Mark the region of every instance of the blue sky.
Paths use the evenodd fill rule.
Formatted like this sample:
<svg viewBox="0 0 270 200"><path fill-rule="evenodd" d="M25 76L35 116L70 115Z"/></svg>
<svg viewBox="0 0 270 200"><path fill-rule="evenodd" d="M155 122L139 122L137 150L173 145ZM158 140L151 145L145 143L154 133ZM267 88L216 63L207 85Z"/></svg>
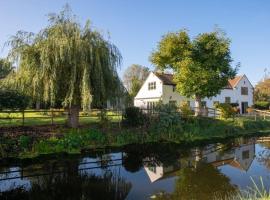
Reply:
<svg viewBox="0 0 270 200"><path fill-rule="evenodd" d="M109 31L112 42L117 45L121 52L123 57L123 63L120 72L121 76L126 67L134 63L144 65L154 69L149 60L149 55L163 35L170 31L176 31L180 29L185 28L189 30L192 37L196 36L198 33L212 31L216 24L226 31L227 35L232 41L231 50L234 63L239 62L242 64L238 74L245 73L254 85L264 76L264 69L267 68L270 72L270 0L208 0L196 1L188 0L184 1L180 0L56 0L0 0L0 56L6 56L7 49L1 50L4 44L16 31L21 30L37 32L47 24L46 14L53 12L58 12L67 2L79 19L83 23L89 18L92 22L93 26L105 34Z"/></svg>

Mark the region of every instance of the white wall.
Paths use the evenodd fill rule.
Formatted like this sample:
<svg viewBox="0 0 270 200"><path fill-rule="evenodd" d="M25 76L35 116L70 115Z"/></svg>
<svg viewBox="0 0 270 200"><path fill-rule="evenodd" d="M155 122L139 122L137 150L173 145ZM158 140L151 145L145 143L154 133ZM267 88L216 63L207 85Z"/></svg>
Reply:
<svg viewBox="0 0 270 200"><path fill-rule="evenodd" d="M244 102L248 102L248 105L249 107L253 105L253 87L245 75L244 75L235 88L231 89L225 89L221 90L220 94L214 97L208 98L203 99L203 101L206 101L206 106L210 108L212 108L214 107L214 103L215 101L219 101L221 103L225 103L225 97L230 97L231 99L231 103L238 103L239 105L240 110L242 113L241 103ZM248 95L242 95L241 92L241 87L248 87Z"/></svg>
<svg viewBox="0 0 270 200"><path fill-rule="evenodd" d="M163 85L163 91L162 102L165 104L169 103L171 101L176 101L178 107L179 106L180 106L182 102L186 101L190 101L191 108L192 107L194 107L194 100L180 95L179 92L175 91L173 91L173 86L171 85Z"/></svg>
<svg viewBox="0 0 270 200"><path fill-rule="evenodd" d="M184 97L180 95L177 91L173 92L173 85L163 85L162 81L153 73L151 72L140 90L136 96L134 100L134 106L145 108L147 107L147 102L157 102L161 100L164 103L169 103L169 101L176 101L178 106L184 101L190 101L191 107L195 107L195 103L194 99ZM243 102L248 102L248 106L253 106L253 87L245 75L244 75L235 88L231 89L225 89L221 90L220 94L219 94L214 97L202 99L206 102L206 106L210 108L214 108L214 102L217 101L221 103L225 103L225 97L231 97L231 103L238 103L239 105L240 111L242 111L241 104ZM148 82L156 82L156 90L148 90ZM241 87L248 87L248 95L241 95Z"/></svg>
<svg viewBox="0 0 270 200"><path fill-rule="evenodd" d="M152 72L151 72L147 78L143 85L134 99L134 106L143 108L147 108L147 104L148 100L150 102L156 101L157 102L161 100L163 92L163 88L162 86L163 84L161 80ZM148 90L148 83L150 83L151 82L156 82L156 89L154 90Z"/></svg>

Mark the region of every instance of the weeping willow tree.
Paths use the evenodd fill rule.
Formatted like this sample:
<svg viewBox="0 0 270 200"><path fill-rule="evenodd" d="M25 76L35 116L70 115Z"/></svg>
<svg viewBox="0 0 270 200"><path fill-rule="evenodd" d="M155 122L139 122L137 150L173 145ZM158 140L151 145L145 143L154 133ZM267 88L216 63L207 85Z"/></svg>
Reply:
<svg viewBox="0 0 270 200"><path fill-rule="evenodd" d="M89 21L82 27L67 5L59 14L48 14L49 22L47 26L36 34L20 31L16 35L12 37L8 43L11 48L9 53L9 57L18 63L18 71L15 80L13 79L14 84L26 93L30 95L35 99L48 102L53 106L60 103L69 110L68 124L72 127L78 126L78 116L80 108L88 109L91 103L98 107L102 107L108 99L112 98L123 88L117 73L117 69L120 65L121 61L121 55L117 47L108 40L104 38L102 34L91 27Z"/></svg>

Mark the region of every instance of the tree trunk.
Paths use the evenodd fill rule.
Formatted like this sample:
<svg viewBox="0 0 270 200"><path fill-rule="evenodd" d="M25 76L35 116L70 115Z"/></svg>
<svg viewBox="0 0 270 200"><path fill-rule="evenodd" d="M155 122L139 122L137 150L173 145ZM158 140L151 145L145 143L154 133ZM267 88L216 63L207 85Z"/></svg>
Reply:
<svg viewBox="0 0 270 200"><path fill-rule="evenodd" d="M68 111L68 126L72 128L77 128L79 124L79 110L80 110L79 106L71 106Z"/></svg>
<svg viewBox="0 0 270 200"><path fill-rule="evenodd" d="M202 114L202 108L201 97L197 95L195 97L195 116L201 116Z"/></svg>

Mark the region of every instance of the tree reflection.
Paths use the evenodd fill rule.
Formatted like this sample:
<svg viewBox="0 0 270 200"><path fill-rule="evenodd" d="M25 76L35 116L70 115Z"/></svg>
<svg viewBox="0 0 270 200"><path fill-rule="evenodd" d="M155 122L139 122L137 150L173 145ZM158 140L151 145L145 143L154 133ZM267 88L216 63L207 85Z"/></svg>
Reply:
<svg viewBox="0 0 270 200"><path fill-rule="evenodd" d="M26 199L53 200L79 200L92 199L90 200L111 199L120 200L125 199L128 193L131 188L131 184L126 182L120 175L120 173L115 171L105 171L103 175L98 175L86 173L81 174L75 173L64 173L45 176L36 177L31 179L32 184L29 190L23 187L17 188L4 192L0 196L0 198L13 200L18 199L22 200Z"/></svg>
<svg viewBox="0 0 270 200"><path fill-rule="evenodd" d="M173 199L177 200L198 199L202 200L219 199L226 199L232 195L237 193L237 187L230 183L230 179L223 174L216 168L210 164L198 163L197 168L187 168L181 169L178 173L178 177L179 177L176 181L175 188L174 192L170 194L164 194L157 199Z"/></svg>

